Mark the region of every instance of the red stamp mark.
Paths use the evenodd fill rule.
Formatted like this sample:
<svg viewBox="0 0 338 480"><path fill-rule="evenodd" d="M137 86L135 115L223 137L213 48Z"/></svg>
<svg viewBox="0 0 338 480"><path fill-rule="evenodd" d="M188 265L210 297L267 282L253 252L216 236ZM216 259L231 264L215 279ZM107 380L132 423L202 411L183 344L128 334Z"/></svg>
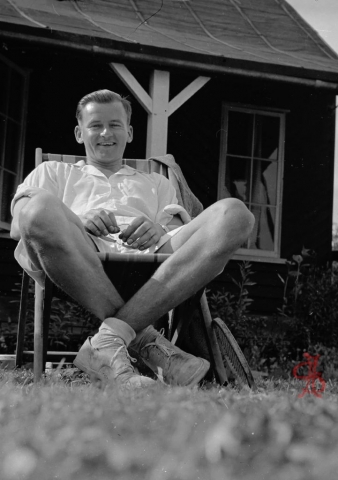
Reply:
<svg viewBox="0 0 338 480"><path fill-rule="evenodd" d="M294 367L292 371L292 375L296 378L300 380L306 380L306 384L302 392L298 396L298 398L301 398L307 394L311 394L316 396L320 398L322 397L321 393L325 392L326 383L322 376L322 372L317 372L316 370L320 356L319 354L313 356L308 353L304 353L303 356L305 357L306 361L301 362ZM298 375L298 370L302 367L306 366L308 367L308 375ZM321 384L319 391L316 388L316 380Z"/></svg>

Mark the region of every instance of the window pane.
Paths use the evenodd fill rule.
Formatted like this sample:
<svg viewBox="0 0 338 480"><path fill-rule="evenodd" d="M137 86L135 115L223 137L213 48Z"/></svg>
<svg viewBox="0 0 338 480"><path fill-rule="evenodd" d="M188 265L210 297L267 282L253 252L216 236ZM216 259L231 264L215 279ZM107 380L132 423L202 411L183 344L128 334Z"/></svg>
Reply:
<svg viewBox="0 0 338 480"><path fill-rule="evenodd" d="M242 200L243 201L250 201L250 180L251 160L247 158L239 158L235 157L227 156L226 165L226 179L225 181L226 187L229 192L231 196Z"/></svg>
<svg viewBox="0 0 338 480"><path fill-rule="evenodd" d="M14 192L16 185L16 176L7 172L3 172L3 182L1 192L2 193L1 198L1 221L5 222L10 223L11 219L10 208L11 201L15 192Z"/></svg>
<svg viewBox="0 0 338 480"><path fill-rule="evenodd" d="M6 114L7 104L7 100L9 96L8 91L8 81L9 67L0 61L0 112Z"/></svg>
<svg viewBox="0 0 338 480"><path fill-rule="evenodd" d="M252 212L255 217L255 225L248 242L248 249L256 249L272 251L274 250L274 239L275 221L276 209L272 207L266 207L252 206L251 209Z"/></svg>
<svg viewBox="0 0 338 480"><path fill-rule="evenodd" d="M254 156L256 157L269 159L273 160L277 160L278 156L279 136L279 131L280 121L279 117L260 115L257 114L255 118L255 139Z"/></svg>
<svg viewBox="0 0 338 480"><path fill-rule="evenodd" d="M254 160L253 164L252 196L251 201L255 203L267 205L276 205L277 199L277 180L278 166L277 162L273 162L265 161Z"/></svg>
<svg viewBox="0 0 338 480"><path fill-rule="evenodd" d="M4 167L12 171L17 172L19 163L20 138L21 131L21 127L13 121L8 120L7 124L6 145L5 150Z"/></svg>
<svg viewBox="0 0 338 480"><path fill-rule="evenodd" d="M10 86L10 99L8 111L8 115L18 121L22 122L22 107L24 88L24 77L20 74L14 70L11 71Z"/></svg>
<svg viewBox="0 0 338 480"><path fill-rule="evenodd" d="M227 153L229 154L245 156L251 156L252 152L253 132L253 114L246 113L240 112L229 111L228 122L228 130Z"/></svg>

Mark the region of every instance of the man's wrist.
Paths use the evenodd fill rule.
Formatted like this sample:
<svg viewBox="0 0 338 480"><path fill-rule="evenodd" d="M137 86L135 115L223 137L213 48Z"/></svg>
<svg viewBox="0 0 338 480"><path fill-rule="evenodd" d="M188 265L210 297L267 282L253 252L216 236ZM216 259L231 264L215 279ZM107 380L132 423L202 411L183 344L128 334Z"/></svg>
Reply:
<svg viewBox="0 0 338 480"><path fill-rule="evenodd" d="M159 225L162 229L164 233L162 233L162 235L160 236L162 236L169 232L170 231L168 227L159 223L156 225Z"/></svg>

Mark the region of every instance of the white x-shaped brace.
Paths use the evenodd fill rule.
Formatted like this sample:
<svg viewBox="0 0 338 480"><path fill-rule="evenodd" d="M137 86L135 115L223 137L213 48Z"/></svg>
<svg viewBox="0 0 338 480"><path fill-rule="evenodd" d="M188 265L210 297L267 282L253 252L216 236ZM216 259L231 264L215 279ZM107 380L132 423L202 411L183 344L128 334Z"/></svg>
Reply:
<svg viewBox="0 0 338 480"><path fill-rule="evenodd" d="M146 157L165 155L167 147L168 125L168 118L173 113L209 81L210 77L199 76L178 94L169 101L170 72L161 70L153 70L150 80L149 95L144 89L130 71L123 64L117 63L109 63L112 69L131 92L146 111L148 115Z"/></svg>

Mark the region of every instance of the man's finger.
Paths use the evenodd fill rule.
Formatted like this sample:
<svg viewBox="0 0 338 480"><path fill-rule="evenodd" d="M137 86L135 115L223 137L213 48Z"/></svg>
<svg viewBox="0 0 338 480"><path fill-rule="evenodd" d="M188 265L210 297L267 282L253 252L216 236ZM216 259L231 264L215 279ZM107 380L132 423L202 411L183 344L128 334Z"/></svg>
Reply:
<svg viewBox="0 0 338 480"><path fill-rule="evenodd" d="M85 225L85 227L88 231L96 236L99 236L103 234L107 236L108 232L105 227L103 223L101 221L101 228L96 224L98 223L97 220L94 224L94 221L89 220ZM103 232L105 231L106 233Z"/></svg>
<svg viewBox="0 0 338 480"><path fill-rule="evenodd" d="M137 241L139 245L140 245L149 238L152 234L153 229L151 224L145 223L144 223L132 233L127 241L127 242L130 246L133 242ZM140 239L144 239L143 241Z"/></svg>
<svg viewBox="0 0 338 480"><path fill-rule="evenodd" d="M120 238L125 242L129 239L132 234L144 223L144 217L138 217L134 219L125 230L121 233ZM137 237L134 238L134 239L135 240Z"/></svg>
<svg viewBox="0 0 338 480"><path fill-rule="evenodd" d="M107 225L108 228L111 233L117 233L121 230L120 229L117 223L115 216L113 212L108 212L107 216L109 220L109 225Z"/></svg>
<svg viewBox="0 0 338 480"><path fill-rule="evenodd" d="M107 212L103 210L99 212L98 216L104 224L107 230L107 235L110 231L110 233L118 233L120 230L117 224L114 214L110 212L107 213ZM95 216L94 220L94 222L96 218Z"/></svg>
<svg viewBox="0 0 338 480"><path fill-rule="evenodd" d="M135 234L139 232L139 230L128 239L127 243L133 247L133 248L137 248L150 240L156 233L152 229L148 229L145 233L141 233L137 235ZM134 235L136 239L132 240L132 238Z"/></svg>
<svg viewBox="0 0 338 480"><path fill-rule="evenodd" d="M156 231L154 234L147 242L140 245L139 250L141 250L141 251L151 247L151 246L155 244L159 241L160 237L157 233Z"/></svg>

